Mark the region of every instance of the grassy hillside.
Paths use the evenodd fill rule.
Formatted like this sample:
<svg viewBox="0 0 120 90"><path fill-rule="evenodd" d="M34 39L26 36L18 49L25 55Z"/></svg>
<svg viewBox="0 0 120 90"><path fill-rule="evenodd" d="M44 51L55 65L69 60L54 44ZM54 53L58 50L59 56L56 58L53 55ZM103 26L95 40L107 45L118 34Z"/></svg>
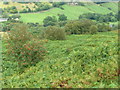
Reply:
<svg viewBox="0 0 120 90"><path fill-rule="evenodd" d="M43 11L35 13L25 13L21 14L21 18L20 20L24 22L33 22L33 23L37 22L42 24L44 18L48 16L55 16L59 17L56 15L64 13L68 18L69 20L78 19L79 15L83 14L84 13L90 13L88 12L95 13L106 14L111 12L116 13L118 10L118 3L112 2L105 3L99 4L97 4L88 2L83 4L85 4L85 6L79 6L67 5L61 6L65 9L63 10L59 8L55 8L45 11ZM15 3L11 2L8 4L6 5L2 3L4 2L0 2L0 7L3 8L14 6L16 6L17 10L20 11L24 9L28 6L31 10L35 9L34 6L38 7L33 3L29 3L25 4L14 2ZM52 5L49 3L44 3L47 4Z"/></svg>
<svg viewBox="0 0 120 90"><path fill-rule="evenodd" d="M116 74L117 64L117 60L118 56L116 51L117 49L118 36L117 32L113 31L115 32L109 32L99 33L95 35L73 35L67 36L67 40L59 41L48 41L45 46L47 47L48 53L44 61L39 62L36 66L33 66L25 70L25 72L21 74L16 73L17 68L16 63L13 63L5 61L3 62L5 66L4 67L5 69L3 73L3 80L4 82L3 87L8 88L14 88L23 87L28 88L26 87L33 88L37 88L41 87L43 88L56 87L60 87L64 88L65 87L70 88L74 87L81 88L105 88L103 87L110 88L117 88L118 86L117 76L113 75Z"/></svg>
<svg viewBox="0 0 120 90"><path fill-rule="evenodd" d="M89 10L94 12L95 13L106 14L112 12L114 12L105 7L103 7L98 4L93 4L95 5L86 5L85 8L86 6Z"/></svg>
<svg viewBox="0 0 120 90"><path fill-rule="evenodd" d="M9 4L3 4L3 2L0 2L0 8L5 8L15 6L16 7L18 11L23 10L25 7L26 9L26 5L27 7L28 5L31 10L35 8L32 8L36 5L33 3L23 4L15 2L9 2Z"/></svg>
<svg viewBox="0 0 120 90"><path fill-rule="evenodd" d="M98 4L88 4L84 6L75 6L65 5L63 6L64 10L59 9L61 8L56 8L42 12L36 13L31 13L21 14L21 19L19 19L25 22L38 22L42 24L43 19L48 16L58 16L56 15L61 14L63 13L67 16L69 20L78 19L79 15L83 14L84 13L90 13L88 12L95 13L106 14L111 12L115 13L117 11L117 7L118 7L116 3L104 3L106 4L102 4L101 6ZM107 6L107 5L111 5L112 10L109 10ZM115 6L112 6L113 5Z"/></svg>
<svg viewBox="0 0 120 90"><path fill-rule="evenodd" d="M112 8L110 9L114 12L118 12L118 3L114 3L110 2L112 3L103 3L102 5L103 7Z"/></svg>
<svg viewBox="0 0 120 90"><path fill-rule="evenodd" d="M21 15L21 19L19 19L25 22L37 22L42 23L44 18L48 16L58 16L58 14L65 14L68 18L68 19L72 20L71 19L75 20L73 19L78 19L79 15L84 13L93 12L88 9L82 6L73 6L65 5L63 6L64 10L59 9L61 8L56 8L42 12L38 13L34 13L24 14L19 14Z"/></svg>

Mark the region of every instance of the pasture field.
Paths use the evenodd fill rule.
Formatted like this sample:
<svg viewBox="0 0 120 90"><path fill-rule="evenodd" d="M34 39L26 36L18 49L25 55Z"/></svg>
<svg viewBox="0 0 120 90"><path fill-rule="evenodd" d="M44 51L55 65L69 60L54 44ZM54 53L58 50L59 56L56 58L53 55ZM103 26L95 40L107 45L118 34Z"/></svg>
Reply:
<svg viewBox="0 0 120 90"><path fill-rule="evenodd" d="M112 8L110 9L114 12L118 12L118 3L114 3L110 2L112 3L103 3L102 5L103 7Z"/></svg>
<svg viewBox="0 0 120 90"><path fill-rule="evenodd" d="M65 14L68 18L70 20L74 20L78 19L79 15L83 14L84 13L95 13L106 14L111 12L116 13L114 12L118 11L118 5L115 3L104 3L100 5L102 6L92 3L94 4L90 4L88 3L87 5L83 6L79 6L65 5L61 6L65 9L63 10L59 8L55 8L45 11L34 13L26 13L20 14L21 16L20 20L27 23L27 22L31 22L35 23L37 22L41 24L42 24L45 17L50 16L56 16L58 19L58 14ZM110 6L111 6L111 10L108 9L107 5Z"/></svg>
<svg viewBox="0 0 120 90"><path fill-rule="evenodd" d="M20 14L21 16L20 20L27 23L28 22L34 22L32 23L38 22L42 24L45 17L50 16L56 16L58 19L58 14L65 14L68 18L70 20L74 20L78 19L79 15L85 13L92 12L90 10L82 6L73 6L65 5L63 6L64 10L62 10L59 8L53 8L53 9L42 12L36 13L32 13Z"/></svg>
<svg viewBox="0 0 120 90"><path fill-rule="evenodd" d="M45 48L46 46L48 52L44 60L36 64L36 66L32 66L26 69L23 73L19 74L18 75L17 68L17 64L11 61L5 61L6 56L5 58L4 54L6 50L7 49L3 48L3 79L2 77L3 85L1 85L5 88L24 88L22 87L29 88L40 88L38 87L45 88L55 88L53 87L62 88L112 88L118 88L118 80L117 71L116 71L118 67L117 63L118 59L118 53L117 49L118 41L118 35L117 31L111 31L109 32L103 32L93 35L88 34L78 35L68 35L66 40L57 40L53 41L49 40L48 41L45 45ZM3 46L6 45L4 41Z"/></svg>
<svg viewBox="0 0 120 90"><path fill-rule="evenodd" d="M106 14L112 12L114 12L105 7L103 7L99 5L93 4L95 5L88 5L84 6L87 7L87 8L95 13ZM117 5L116 4L116 6L117 6Z"/></svg>

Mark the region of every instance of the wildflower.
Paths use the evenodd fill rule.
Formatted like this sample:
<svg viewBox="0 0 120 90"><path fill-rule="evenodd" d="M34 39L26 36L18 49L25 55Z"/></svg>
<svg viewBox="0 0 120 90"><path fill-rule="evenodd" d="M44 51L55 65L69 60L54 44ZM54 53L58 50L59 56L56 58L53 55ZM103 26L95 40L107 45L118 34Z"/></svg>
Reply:
<svg viewBox="0 0 120 90"><path fill-rule="evenodd" d="M23 63L23 65L26 65L28 63Z"/></svg>
<svg viewBox="0 0 120 90"><path fill-rule="evenodd" d="M30 50L32 49L28 48L26 49Z"/></svg>

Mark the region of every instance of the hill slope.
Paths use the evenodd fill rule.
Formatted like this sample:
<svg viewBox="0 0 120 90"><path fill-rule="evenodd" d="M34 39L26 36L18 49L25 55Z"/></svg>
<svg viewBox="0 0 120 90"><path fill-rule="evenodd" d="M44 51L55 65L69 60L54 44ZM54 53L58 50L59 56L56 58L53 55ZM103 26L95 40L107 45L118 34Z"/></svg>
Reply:
<svg viewBox="0 0 120 90"><path fill-rule="evenodd" d="M91 4L93 5L89 4L84 6L77 6L65 5L61 6L65 9L63 10L62 10L59 8L53 8L53 9L42 12L37 13L21 14L21 19L19 19L25 22L35 22L33 23L37 22L42 24L44 18L48 16L57 16L58 18L58 14L65 14L68 18L69 20L78 19L79 15L83 14L84 13L90 13L88 12L95 13L106 14L111 12L116 13L117 10L118 12L118 7L116 3L103 3L102 5L101 3L101 7L99 4ZM111 10L108 8L111 7ZM107 6L108 5L110 6ZM115 6L112 6L113 5Z"/></svg>
<svg viewBox="0 0 120 90"><path fill-rule="evenodd" d="M35 13L21 13L21 18L20 20L27 23L28 22L33 22L33 23L37 22L42 24L44 18L48 16L57 16L58 18L58 14L65 14L68 18L70 20L78 19L79 15L83 14L84 13L90 13L88 12L95 13L106 14L111 12L116 13L118 10L118 3L116 2L109 2L100 4L96 4L92 2L84 2L84 6L78 5L74 6L76 5L65 5L61 6L65 9L63 10L59 8L53 8L49 10L39 12ZM17 10L19 11L25 9L28 5L30 9L32 10L36 9L33 7L38 7L34 4L36 3L28 3L24 4L26 3L9 2L9 4L3 4L3 2L0 2L0 7L3 8L14 6L16 6ZM48 4L50 5L50 3L45 3Z"/></svg>
<svg viewBox="0 0 120 90"><path fill-rule="evenodd" d="M26 69L24 73L20 74L16 74L17 69L16 67L16 63L11 63L3 60L3 64L5 61L5 69L3 72L3 80L4 82L3 87L6 88L29 88L38 88L42 87L43 88L56 87L60 87L64 88L65 87L90 88L94 87L99 88L117 88L118 83L117 79L119 78L117 76L113 76L117 73L116 70L118 65L117 64L118 55L116 51L117 51L117 48L118 36L117 32L106 32L102 33L99 33L95 35L75 35L67 36L67 40L59 41L48 41L45 46L47 47L48 53L44 60L45 61L41 61L35 66L31 66L30 68Z"/></svg>

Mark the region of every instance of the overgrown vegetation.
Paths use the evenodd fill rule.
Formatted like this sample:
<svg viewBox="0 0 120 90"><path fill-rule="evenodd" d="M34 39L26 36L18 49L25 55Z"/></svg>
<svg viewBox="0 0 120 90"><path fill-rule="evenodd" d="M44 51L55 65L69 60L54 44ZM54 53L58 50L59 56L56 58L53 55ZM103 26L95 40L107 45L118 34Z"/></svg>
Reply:
<svg viewBox="0 0 120 90"><path fill-rule="evenodd" d="M51 10L49 10L46 17L46 11L42 17L43 19L43 24L40 22L36 22L36 19L41 19L38 17L35 19L31 17L27 19L33 19L35 22L24 23L24 21L18 20L23 16L20 14L14 14L9 16L5 11L2 16L9 19L1 23L2 31L5 31L1 33L2 37L2 47L3 45L2 52L3 57L2 66L2 87L5 88L119 88L118 78L120 73L117 63L118 63L118 53L119 55L118 46L118 27L112 24L118 21L118 14L114 13L109 13L114 9L108 9L105 5L106 3L75 3L65 3L61 2L57 3L30 3L26 2L22 3L18 3L24 5L21 10L27 15L28 12L33 12L36 10L38 11L47 10L54 7L54 9L51 9L55 12L51 14ZM16 7L12 7L12 13L14 8L18 9L17 5ZM32 9L30 6L30 4L34 6ZM68 12L63 14L67 10ZM36 16L33 14L29 14L31 15ZM77 9L80 13L78 11L76 15ZM101 6L104 4L104 7ZM69 12L72 11L72 14ZM54 11L56 8L56 12ZM41 15L43 14L37 13ZM63 5L68 4L70 5ZM9 4L4 5L10 5Z"/></svg>
<svg viewBox="0 0 120 90"><path fill-rule="evenodd" d="M53 40L65 40L66 39L66 35L64 29L59 27L54 26L50 26L45 29L47 30L44 30L43 36L48 39Z"/></svg>
<svg viewBox="0 0 120 90"><path fill-rule="evenodd" d="M12 61L11 60L15 62L18 62L19 71L23 70L24 65L25 66L27 67L31 65L34 65L41 60L43 60L43 56L45 55L45 51L46 53L44 46L43 48L43 43L45 43L41 41L37 41L37 40L33 38L32 34L27 31L27 29L28 29L26 25L21 24L19 25L14 25L16 26L12 28L14 29L10 31L5 41L7 45L6 46L7 51L6 54L7 52L6 56L8 59L8 61Z"/></svg>
<svg viewBox="0 0 120 90"><path fill-rule="evenodd" d="M47 48L48 53L44 59L45 60L40 62L35 65L36 66L31 66L30 68L24 69L24 73L20 74L17 74L16 63L11 61L6 61L4 57L3 64L3 83L2 87L11 88L19 87L20 88L28 88L26 87L33 88L40 88L38 87L45 88L95 88L118 88L118 76L117 69L118 71L117 62L118 58L117 47L117 33L115 32L103 32L90 36L92 35L73 35L67 36L67 40L63 41L48 41L45 45Z"/></svg>
<svg viewBox="0 0 120 90"><path fill-rule="evenodd" d="M87 13L82 15L81 16L80 14L79 19L85 18L98 21L102 23L105 22L114 22L118 21L118 18L117 14L110 13L105 15L101 14L93 13Z"/></svg>

